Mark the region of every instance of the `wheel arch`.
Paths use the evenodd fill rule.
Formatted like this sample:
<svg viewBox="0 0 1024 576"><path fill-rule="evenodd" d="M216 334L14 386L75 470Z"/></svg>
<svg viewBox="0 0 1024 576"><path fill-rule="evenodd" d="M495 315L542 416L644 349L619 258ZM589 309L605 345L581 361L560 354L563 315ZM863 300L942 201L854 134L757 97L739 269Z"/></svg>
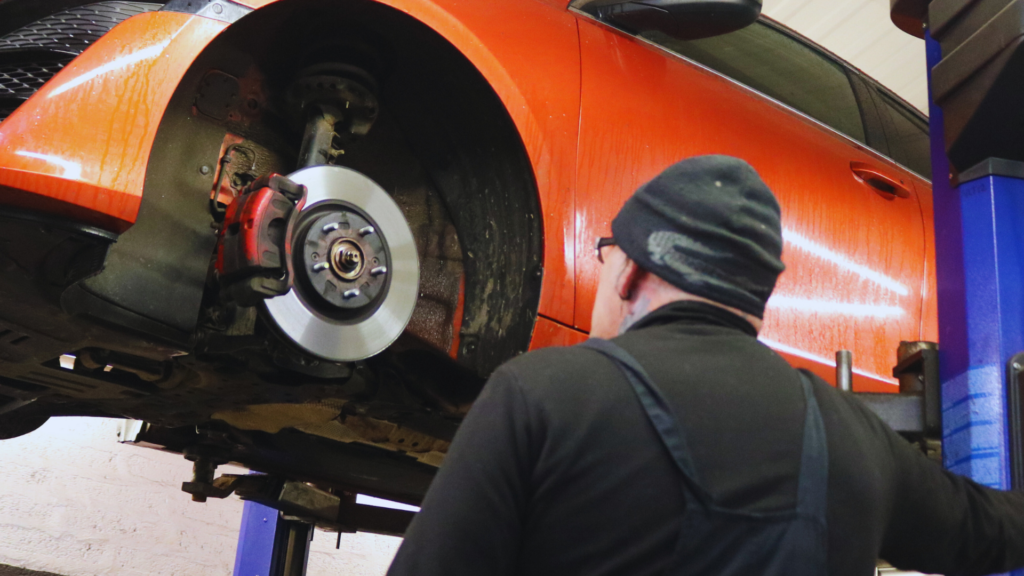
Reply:
<svg viewBox="0 0 1024 576"><path fill-rule="evenodd" d="M461 2L450 0L372 0L410 16L455 47L476 69L503 103L505 110L512 119L529 156L538 185L544 222L544 280L539 308L541 314L567 326L575 325L575 261L577 156L580 105L582 97L579 34L576 16L569 12L567 3L560 0L511 0L491 2ZM237 0L256 9L290 0ZM346 0L333 0L339 4Z"/></svg>
<svg viewBox="0 0 1024 576"><path fill-rule="evenodd" d="M280 0L259 8L230 26L221 38L313 38L311 45L330 45L329 31L337 24L340 35L357 29L366 34L366 43L383 43L379 65L381 107L391 107L410 144L444 200L460 237L465 277L462 319L457 352L459 363L483 377L507 359L528 349L538 311L543 268L544 222L536 173L524 135L539 130L533 111L511 75L462 21L434 4L419 1L402 7L364 0L346 0L328 3L306 0ZM215 39L205 51L218 50L223 43Z"/></svg>

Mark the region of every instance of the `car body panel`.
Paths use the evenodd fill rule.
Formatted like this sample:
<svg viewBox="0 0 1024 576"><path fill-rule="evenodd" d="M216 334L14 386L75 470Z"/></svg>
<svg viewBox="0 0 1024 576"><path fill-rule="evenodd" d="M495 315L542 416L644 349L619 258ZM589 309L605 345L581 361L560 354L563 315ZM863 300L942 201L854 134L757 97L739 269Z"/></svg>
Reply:
<svg viewBox="0 0 1024 576"><path fill-rule="evenodd" d="M149 153L166 106L184 73L206 45L228 25L222 22L171 12L151 12L132 17L112 29L55 76L0 125L0 187L4 204L49 212L119 233L134 224L140 207Z"/></svg>
<svg viewBox="0 0 1024 576"><path fill-rule="evenodd" d="M834 381L834 351L844 348L854 351L855 387L859 390L893 390L896 383L890 374L899 340L917 340L921 329L922 286L924 274L924 229L917 191L907 180L910 174L883 156L786 107L708 69L580 15L583 91L577 205L577 247L591 247L596 237L610 234L610 221L632 191L678 159L701 154L729 154L748 160L760 173L782 204L787 271L781 276L767 310L761 340ZM587 332L600 268L590 249L577 251L577 307L575 327ZM851 162L865 163L904 181L910 192L909 198L885 198L852 174Z"/></svg>
<svg viewBox="0 0 1024 576"><path fill-rule="evenodd" d="M920 340L934 342L939 342L937 283L935 267L936 261L934 219L934 201L932 193L931 183L914 174L911 179L918 193L921 203L922 218L925 224L924 228L925 238L924 279L922 297L922 307Z"/></svg>

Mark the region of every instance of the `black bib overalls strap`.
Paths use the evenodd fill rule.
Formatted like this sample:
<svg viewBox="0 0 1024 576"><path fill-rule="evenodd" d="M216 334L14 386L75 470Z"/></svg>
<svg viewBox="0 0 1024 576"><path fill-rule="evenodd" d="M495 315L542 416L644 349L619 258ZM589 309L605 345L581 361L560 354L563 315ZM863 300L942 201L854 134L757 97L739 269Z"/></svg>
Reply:
<svg viewBox="0 0 1024 576"><path fill-rule="evenodd" d="M826 575L827 549L826 503L828 476L828 456L824 424L808 378L801 372L800 377L806 401L806 411L797 501L795 509L762 513L727 509L717 506L710 494L701 484L679 422L658 388L635 359L619 346L607 340L591 339L581 345L595 350L613 360L624 373L652 424L682 475L686 506L681 522L680 537L667 576L822 576Z"/></svg>

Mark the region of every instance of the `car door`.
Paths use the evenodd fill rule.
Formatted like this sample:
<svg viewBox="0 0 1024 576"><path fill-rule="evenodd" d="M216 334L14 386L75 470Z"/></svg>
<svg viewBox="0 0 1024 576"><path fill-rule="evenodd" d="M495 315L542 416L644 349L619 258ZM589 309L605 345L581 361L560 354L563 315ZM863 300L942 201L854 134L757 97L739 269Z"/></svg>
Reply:
<svg viewBox="0 0 1024 576"><path fill-rule="evenodd" d="M896 347L901 339L917 339L920 326L924 248L921 210L915 188L890 160L866 146L865 125L846 67L767 19L730 35L684 43L653 32L638 38L579 13L582 66L582 92L577 199L577 286L576 327L587 331L599 272L591 247L595 238L610 233L610 221L627 197L640 185L677 160L699 154L726 154L742 158L754 166L777 196L783 209L784 256L787 267L767 308L761 339L792 361L833 381L835 350L853 350L857 390L892 390Z"/></svg>
<svg viewBox="0 0 1024 576"><path fill-rule="evenodd" d="M926 258L922 294L923 299L920 340L938 341L937 285L935 267L935 250L932 189L930 179L932 175L929 127L927 117L882 87L869 81L885 135L888 154L904 171L908 178L914 185L920 199L924 225Z"/></svg>

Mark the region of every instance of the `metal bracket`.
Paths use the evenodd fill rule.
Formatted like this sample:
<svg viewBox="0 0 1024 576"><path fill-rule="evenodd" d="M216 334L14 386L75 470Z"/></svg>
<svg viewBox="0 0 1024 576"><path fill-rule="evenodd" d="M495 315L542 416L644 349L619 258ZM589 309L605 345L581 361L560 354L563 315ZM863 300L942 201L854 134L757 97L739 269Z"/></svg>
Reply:
<svg viewBox="0 0 1024 576"><path fill-rule="evenodd" d="M395 536L402 536L415 515L413 512L370 506L348 501L339 496L305 483L287 480L269 475L226 475L216 478L212 485L225 497L233 492L243 500L252 501L280 511L284 514L324 529L337 532L367 532Z"/></svg>
<svg viewBox="0 0 1024 576"><path fill-rule="evenodd" d="M170 0L161 10L192 14L228 23L233 23L254 10L250 7L228 0Z"/></svg>
<svg viewBox="0 0 1024 576"><path fill-rule="evenodd" d="M922 394L924 425L924 434L929 437L940 438L942 433L941 387L939 376L938 350L936 346L930 343L913 343L930 346L920 348L902 359L893 370L893 376L899 380L901 394Z"/></svg>
<svg viewBox="0 0 1024 576"><path fill-rule="evenodd" d="M900 393L857 393L857 398L896 431L907 435L931 439L941 439L942 433L941 393L938 371L938 349L933 343L915 342L901 344L901 351L905 346L911 346L917 349L905 355L893 370L893 376L900 380Z"/></svg>

